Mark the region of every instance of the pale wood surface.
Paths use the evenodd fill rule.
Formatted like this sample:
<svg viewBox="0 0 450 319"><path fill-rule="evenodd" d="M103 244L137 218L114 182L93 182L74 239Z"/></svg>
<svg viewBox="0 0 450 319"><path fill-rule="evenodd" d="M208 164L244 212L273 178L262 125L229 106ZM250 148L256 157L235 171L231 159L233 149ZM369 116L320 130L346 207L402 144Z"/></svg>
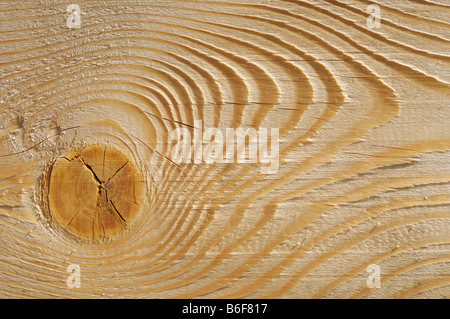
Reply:
<svg viewBox="0 0 450 319"><path fill-rule="evenodd" d="M444 0L386 1L347 0L143 1L0 1L0 297L35 297L257 298L444 298L450 295L450 193L449 2ZM77 241L53 226L45 212L45 195L41 192L52 162L77 147L97 142L107 143L125 151L139 165L147 190L137 220L119 237L103 244ZM233 164L173 164L168 158L169 132L179 126L191 127L198 118L207 127L280 127L280 168L275 175L261 175L259 165ZM68 29L66 7L73 2L81 6L81 28ZM381 28L368 29L366 7L374 2L381 6ZM69 289L66 284L68 264L79 264L81 271L81 288ZM368 289L366 267L372 263L381 267L381 288Z"/></svg>

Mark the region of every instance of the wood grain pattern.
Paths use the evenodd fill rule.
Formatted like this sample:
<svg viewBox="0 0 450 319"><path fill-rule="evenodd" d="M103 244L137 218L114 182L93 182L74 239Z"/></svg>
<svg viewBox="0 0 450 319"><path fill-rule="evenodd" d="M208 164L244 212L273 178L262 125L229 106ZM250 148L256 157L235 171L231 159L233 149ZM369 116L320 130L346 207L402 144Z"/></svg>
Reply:
<svg viewBox="0 0 450 319"><path fill-rule="evenodd" d="M449 70L450 7L447 1L326 0L112 1L0 1L0 297L5 298L335 298L447 298L450 293L450 128ZM53 162L69 152L98 142L119 149L135 162L146 190L135 223L116 239L99 243L74 240L54 227L46 212L46 197L42 190ZM177 164L170 158L172 129L182 127L194 132L194 121L201 120L204 128L280 128L280 166L276 174L261 174L261 164ZM81 266L81 288L69 289L66 284L68 264ZM67 28L68 4L79 4L81 11L81 28ZM367 288L368 265L377 264L381 270L381 288ZM369 28L367 7L376 3L381 9L381 28Z"/></svg>

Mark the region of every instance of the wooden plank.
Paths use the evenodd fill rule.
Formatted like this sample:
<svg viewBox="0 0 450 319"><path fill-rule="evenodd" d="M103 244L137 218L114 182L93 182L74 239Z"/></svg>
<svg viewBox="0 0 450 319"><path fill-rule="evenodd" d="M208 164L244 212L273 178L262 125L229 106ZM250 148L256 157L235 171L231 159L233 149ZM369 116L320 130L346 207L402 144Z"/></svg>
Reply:
<svg viewBox="0 0 450 319"><path fill-rule="evenodd" d="M101 298L448 298L450 291L450 193L449 4L442 0L425 1L312 0L124 1L0 1L0 298ZM245 153L227 132L254 134L252 138L243 139Z"/></svg>

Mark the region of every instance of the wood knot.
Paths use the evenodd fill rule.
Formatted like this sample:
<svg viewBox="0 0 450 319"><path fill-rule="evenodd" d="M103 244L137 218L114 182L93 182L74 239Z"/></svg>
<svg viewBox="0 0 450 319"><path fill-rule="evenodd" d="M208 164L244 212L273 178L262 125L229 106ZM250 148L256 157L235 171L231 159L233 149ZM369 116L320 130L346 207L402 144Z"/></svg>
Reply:
<svg viewBox="0 0 450 319"><path fill-rule="evenodd" d="M96 145L87 147L78 152L72 152L56 160L53 165L48 179L48 206L52 221L58 224L67 231L79 238L96 241L113 238L122 233L129 227L139 210L143 192L143 187L139 172L131 159L124 153L110 146Z"/></svg>

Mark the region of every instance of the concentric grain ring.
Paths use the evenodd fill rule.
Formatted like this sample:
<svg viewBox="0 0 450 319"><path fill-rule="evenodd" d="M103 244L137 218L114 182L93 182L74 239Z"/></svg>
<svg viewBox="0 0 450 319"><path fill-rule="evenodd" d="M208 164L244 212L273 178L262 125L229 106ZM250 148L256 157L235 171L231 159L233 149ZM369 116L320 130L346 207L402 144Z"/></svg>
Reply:
<svg viewBox="0 0 450 319"><path fill-rule="evenodd" d="M78 237L89 240L102 240L115 237L130 227L136 214L138 213L144 190L142 179L134 164L126 155L115 149L107 146L94 145L85 148L78 153L68 154L56 160L52 167L48 183L48 204L51 217L65 229L72 234Z"/></svg>

